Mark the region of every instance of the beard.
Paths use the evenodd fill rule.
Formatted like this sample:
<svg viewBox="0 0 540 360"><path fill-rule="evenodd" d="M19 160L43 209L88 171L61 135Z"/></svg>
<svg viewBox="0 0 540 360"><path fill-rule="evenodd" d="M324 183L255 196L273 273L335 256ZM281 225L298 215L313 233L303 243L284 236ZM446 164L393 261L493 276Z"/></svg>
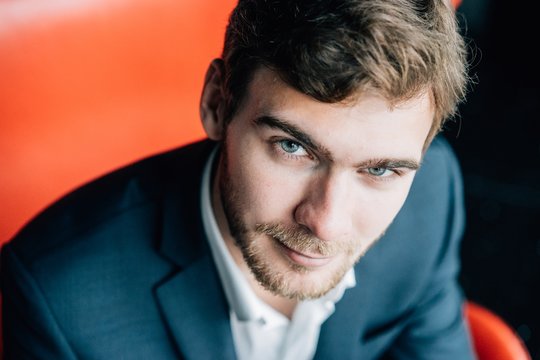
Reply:
<svg viewBox="0 0 540 360"><path fill-rule="evenodd" d="M257 223L250 229L243 219L243 214L247 214L250 210L241 197L239 186L235 184L229 170L228 160L225 141L222 148L218 177L221 201L230 232L236 244L240 249L244 260L257 281L267 290L276 295L295 300L302 300L320 298L334 288L367 250L362 248L358 241L351 240L345 241L328 241L317 238L304 225L288 226L278 223ZM268 246L269 242L274 254L279 254L285 247L300 253L320 255L324 257L342 257L341 262L334 261L320 269L314 270L286 259L284 264L273 260L272 254L268 254Z"/></svg>

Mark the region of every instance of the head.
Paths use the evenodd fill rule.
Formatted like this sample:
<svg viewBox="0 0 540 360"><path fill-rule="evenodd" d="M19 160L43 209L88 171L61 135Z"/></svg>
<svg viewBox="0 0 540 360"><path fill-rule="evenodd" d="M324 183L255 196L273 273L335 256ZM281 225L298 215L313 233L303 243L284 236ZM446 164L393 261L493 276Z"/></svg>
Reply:
<svg viewBox="0 0 540 360"><path fill-rule="evenodd" d="M316 298L328 292L383 233L398 213L405 200L426 147L464 95L466 69L463 42L457 31L453 11L442 1L368 0L344 1L283 1L241 0L230 17L222 59L214 60L208 71L201 101L201 117L208 136L222 143L221 156L215 177L214 208L220 229L237 263L252 275L263 288L276 295L295 299Z"/></svg>

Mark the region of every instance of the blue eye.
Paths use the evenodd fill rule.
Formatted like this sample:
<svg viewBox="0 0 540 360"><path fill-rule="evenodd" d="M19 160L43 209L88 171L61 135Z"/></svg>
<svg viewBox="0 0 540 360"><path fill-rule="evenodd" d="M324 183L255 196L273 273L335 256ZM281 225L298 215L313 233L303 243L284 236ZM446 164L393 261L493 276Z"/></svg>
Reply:
<svg viewBox="0 0 540 360"><path fill-rule="evenodd" d="M278 142L282 150L286 152L286 153L298 155L304 155L308 153L305 150L301 145L294 141L290 140L282 140Z"/></svg>
<svg viewBox="0 0 540 360"><path fill-rule="evenodd" d="M378 177L382 177L391 175L392 174L392 170L382 167L370 167L372 168L368 168L367 171L370 175Z"/></svg>

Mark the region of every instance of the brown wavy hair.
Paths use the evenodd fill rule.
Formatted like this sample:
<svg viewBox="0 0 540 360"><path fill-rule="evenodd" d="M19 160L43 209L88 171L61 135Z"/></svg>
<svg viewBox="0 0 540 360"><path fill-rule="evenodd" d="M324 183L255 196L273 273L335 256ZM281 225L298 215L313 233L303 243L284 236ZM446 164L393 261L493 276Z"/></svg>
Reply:
<svg viewBox="0 0 540 360"><path fill-rule="evenodd" d="M455 114L458 103L465 98L467 79L467 56L464 41L459 32L455 12L445 0L240 0L230 17L226 33L222 56L225 75L224 90L227 100L227 119L231 118L241 104L248 84L257 68L265 66L273 70L289 85L301 92L323 102L332 103L351 100L365 92L374 91L395 105L412 98L428 90L432 98L435 109L435 116L428 141L441 129L444 121Z"/></svg>

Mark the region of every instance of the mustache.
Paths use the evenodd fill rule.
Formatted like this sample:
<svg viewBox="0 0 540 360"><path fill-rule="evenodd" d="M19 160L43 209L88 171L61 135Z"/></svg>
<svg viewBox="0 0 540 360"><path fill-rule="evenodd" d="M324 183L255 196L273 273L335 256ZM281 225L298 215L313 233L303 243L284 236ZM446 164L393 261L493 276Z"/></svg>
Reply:
<svg viewBox="0 0 540 360"><path fill-rule="evenodd" d="M256 232L260 234L264 234L270 236L292 250L302 253L315 253L325 257L333 256L340 253L346 252L348 253L354 250L352 243L346 243L334 241L328 241L322 240L313 235L310 231L304 228L294 227L290 227L280 224L257 224L255 228Z"/></svg>

